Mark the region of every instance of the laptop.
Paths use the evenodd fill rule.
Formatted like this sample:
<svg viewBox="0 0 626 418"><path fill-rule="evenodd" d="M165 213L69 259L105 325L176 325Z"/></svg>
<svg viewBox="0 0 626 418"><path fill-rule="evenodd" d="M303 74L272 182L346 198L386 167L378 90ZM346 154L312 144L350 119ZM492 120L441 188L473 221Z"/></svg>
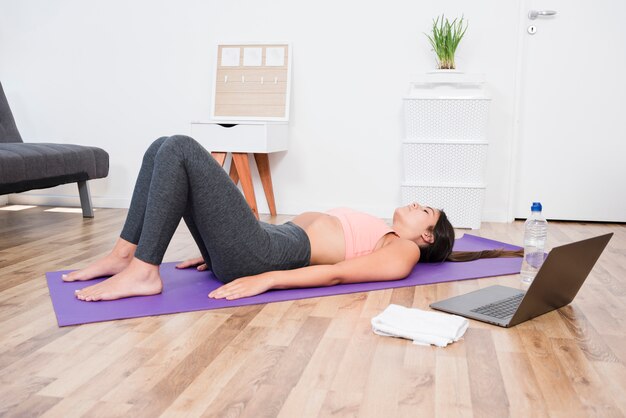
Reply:
<svg viewBox="0 0 626 418"><path fill-rule="evenodd" d="M504 327L511 327L569 304L574 298L614 233L603 235L553 248L547 257L527 291L504 286L496 285L430 304L431 308Z"/></svg>

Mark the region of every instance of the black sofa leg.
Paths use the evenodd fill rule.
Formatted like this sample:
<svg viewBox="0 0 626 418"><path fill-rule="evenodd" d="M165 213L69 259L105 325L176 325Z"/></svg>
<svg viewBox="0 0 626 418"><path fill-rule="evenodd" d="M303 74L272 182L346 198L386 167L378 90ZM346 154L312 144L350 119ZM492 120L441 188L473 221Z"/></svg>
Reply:
<svg viewBox="0 0 626 418"><path fill-rule="evenodd" d="M82 210L84 218L93 218L94 216L89 188L86 180L78 182L78 186Z"/></svg>

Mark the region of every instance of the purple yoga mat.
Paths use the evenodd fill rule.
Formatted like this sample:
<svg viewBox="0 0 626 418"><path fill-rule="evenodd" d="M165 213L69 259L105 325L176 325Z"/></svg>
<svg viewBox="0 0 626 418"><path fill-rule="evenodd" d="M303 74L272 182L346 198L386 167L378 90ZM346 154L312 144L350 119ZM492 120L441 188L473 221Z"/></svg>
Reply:
<svg viewBox="0 0 626 418"><path fill-rule="evenodd" d="M47 283L59 326L64 326L120 319L248 305L369 291L503 275L516 274L520 272L521 258L495 258L459 263L446 262L440 264L418 263L409 276L403 280L335 285L337 286L296 289L274 290L252 297L229 301L224 299L210 299L207 295L214 289L222 285L210 272L200 272L195 269L175 269L175 263L165 263L161 265L160 271L164 286L162 294L152 296L142 296L112 301L84 302L75 298L74 291L91 285L105 279L97 279L86 282L62 282L61 275L72 270L46 273ZM456 240L454 249L458 251L472 251L501 248L515 250L521 247L466 234L461 238Z"/></svg>

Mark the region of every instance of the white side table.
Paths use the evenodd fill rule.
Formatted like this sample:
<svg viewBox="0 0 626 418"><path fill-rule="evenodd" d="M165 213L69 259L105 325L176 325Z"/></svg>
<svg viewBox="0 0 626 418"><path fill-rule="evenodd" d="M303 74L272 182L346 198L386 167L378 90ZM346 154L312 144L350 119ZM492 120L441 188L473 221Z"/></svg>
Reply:
<svg viewBox="0 0 626 418"><path fill-rule="evenodd" d="M274 152L286 151L288 143L288 122L247 121L243 122L233 121L200 121L191 123L191 136L200 142L207 149L222 167L229 152L233 155L229 175L236 185L240 179L246 200L258 219L258 212L248 158L248 154L253 154L257 165L271 215L276 216L276 210L268 154Z"/></svg>

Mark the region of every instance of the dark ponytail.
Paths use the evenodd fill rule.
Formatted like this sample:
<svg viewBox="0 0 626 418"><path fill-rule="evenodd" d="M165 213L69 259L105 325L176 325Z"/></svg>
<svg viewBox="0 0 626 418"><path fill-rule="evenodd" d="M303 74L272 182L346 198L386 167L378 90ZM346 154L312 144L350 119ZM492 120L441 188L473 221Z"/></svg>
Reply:
<svg viewBox="0 0 626 418"><path fill-rule="evenodd" d="M483 258L490 258L513 257L523 257L523 249L518 250L514 250L494 249L495 250L472 251L457 251L453 252L448 256L446 260L454 262L460 262L471 261Z"/></svg>
<svg viewBox="0 0 626 418"><path fill-rule="evenodd" d="M434 242L428 246L420 247L421 253L420 258L420 262L440 262L447 261L458 262L471 261L483 258L516 257L523 257L523 249L519 250L507 250L501 249L477 251L452 251L453 246L455 239L454 229L443 210L439 210L440 214L439 218L433 229Z"/></svg>

